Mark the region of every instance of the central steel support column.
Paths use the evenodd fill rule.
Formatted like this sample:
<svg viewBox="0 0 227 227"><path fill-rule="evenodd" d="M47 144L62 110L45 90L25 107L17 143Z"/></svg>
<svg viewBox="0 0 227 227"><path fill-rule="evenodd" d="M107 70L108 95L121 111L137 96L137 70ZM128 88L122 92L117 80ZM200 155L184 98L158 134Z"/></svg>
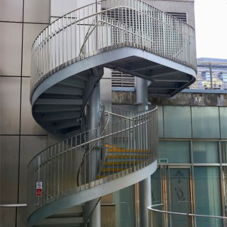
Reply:
<svg viewBox="0 0 227 227"><path fill-rule="evenodd" d="M101 114L100 109L100 83L97 83L89 100L88 115L88 128L89 130L96 129L98 126ZM92 211L91 219L90 217L89 227L101 227L101 209L100 202L97 203L97 199L86 203L86 212L87 212L86 216L90 216L90 215ZM97 150L90 153L89 158L89 164L88 169L89 173L89 181L92 181L96 179L97 168L99 160L100 154L100 152L97 148ZM100 132L96 130L92 131L89 135L89 139L97 138L100 136ZM97 204L95 210L94 208L96 203Z"/></svg>
<svg viewBox="0 0 227 227"><path fill-rule="evenodd" d="M151 181L149 176L148 178L140 182L139 183L139 210L140 210L139 214L140 223L140 227L150 227L149 224L148 210L147 207L151 205ZM148 96L147 81L143 79L137 77L136 80L136 99L137 103L136 103L138 112L139 111L143 111L148 109Z"/></svg>

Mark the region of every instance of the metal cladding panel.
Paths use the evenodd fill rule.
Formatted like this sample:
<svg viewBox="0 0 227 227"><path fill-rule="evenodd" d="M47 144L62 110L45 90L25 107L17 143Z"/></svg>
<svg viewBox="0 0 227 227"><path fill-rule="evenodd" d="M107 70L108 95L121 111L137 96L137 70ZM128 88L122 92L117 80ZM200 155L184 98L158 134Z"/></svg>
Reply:
<svg viewBox="0 0 227 227"><path fill-rule="evenodd" d="M24 33L23 54L23 68L22 75L25 76L31 76L31 47L33 42L36 37L47 25L45 24L24 24ZM33 2L33 1L25 1L28 2Z"/></svg>
<svg viewBox="0 0 227 227"><path fill-rule="evenodd" d="M0 208L0 217L1 223L0 221L1 226L8 227L15 226L16 209L17 208Z"/></svg>
<svg viewBox="0 0 227 227"><path fill-rule="evenodd" d="M0 121L0 125L1 125L0 129L0 133L3 134L18 134L19 132L19 126L20 106L20 78L5 77L0 77L0 98L1 96L0 103L0 117L1 115Z"/></svg>
<svg viewBox="0 0 227 227"><path fill-rule="evenodd" d="M13 21L22 22L22 14L23 0L1 0L0 15L0 20L3 21ZM2 36L2 33L1 34Z"/></svg>
<svg viewBox="0 0 227 227"><path fill-rule="evenodd" d="M40 0L38 1L25 1L24 6L24 21L27 22L32 22L49 23L50 5L50 0Z"/></svg>
<svg viewBox="0 0 227 227"><path fill-rule="evenodd" d="M20 76L21 72L21 59L22 31L22 24L16 23L5 23L1 22L0 30L1 38L0 48L1 52L0 53L1 63L1 67L0 74L3 75L16 76Z"/></svg>
<svg viewBox="0 0 227 227"><path fill-rule="evenodd" d="M8 204L12 203L13 204L17 203L18 181L18 166L19 140L19 136L1 136L0 138L1 142L0 147L0 180L1 178L0 185L0 204Z"/></svg>

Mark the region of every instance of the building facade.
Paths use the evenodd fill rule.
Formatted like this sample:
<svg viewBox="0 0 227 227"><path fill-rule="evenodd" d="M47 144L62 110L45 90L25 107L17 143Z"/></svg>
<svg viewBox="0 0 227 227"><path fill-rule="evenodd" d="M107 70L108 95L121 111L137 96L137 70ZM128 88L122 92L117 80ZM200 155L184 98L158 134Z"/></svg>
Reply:
<svg viewBox="0 0 227 227"><path fill-rule="evenodd" d="M35 123L31 115L31 109L29 101L30 83L31 46L37 35L48 25L57 18L72 10L81 6L84 2L73 0L34 1L22 0L18 1L14 0L2 0L0 10L0 28L1 32L0 53L0 90L1 132L0 139L1 143L0 156L1 167L0 198L0 204L16 204L27 203L27 165L31 158L39 152L57 141L56 139ZM226 215L226 158L227 154L226 147L226 110L224 106L200 107L188 105L181 106L177 103L173 105L151 100L159 105L159 128L160 146L159 169L152 177L152 195L153 203L163 203L163 198L168 198L168 202L164 201L169 210L180 210L213 215ZM139 226L138 198L139 200L138 184L102 198L103 226ZM164 11L184 18L190 25L194 26L194 11L193 7L194 1L146 1ZM27 208L1 208L1 225L9 227L27 226ZM111 93L111 81L103 78L102 87L103 100L117 104L126 105L135 103L134 92L119 93L118 95ZM175 227L179 224L185 223L185 219L181 220L172 218L171 222ZM203 199L199 196L204 189L200 187L200 179L203 179L203 185L207 185ZM207 226L207 221L202 219L198 221L198 226ZM219 220L215 220L211 226L222 226ZM111 75L111 71L106 68L105 75L108 79ZM162 191L164 185L168 185L168 194ZM182 202L182 207L176 206L175 202ZM201 95L197 95L198 100L202 99ZM128 102L119 102L123 99ZM93 2L87 0L86 4ZM178 155L178 159L172 158ZM207 117L202 117L201 113ZM202 207L198 206L202 203Z"/></svg>

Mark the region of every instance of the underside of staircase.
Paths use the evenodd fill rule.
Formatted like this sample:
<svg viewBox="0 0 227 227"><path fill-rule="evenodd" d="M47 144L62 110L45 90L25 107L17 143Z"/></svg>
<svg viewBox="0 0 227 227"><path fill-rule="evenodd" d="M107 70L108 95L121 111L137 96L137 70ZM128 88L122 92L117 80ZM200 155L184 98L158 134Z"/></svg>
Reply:
<svg viewBox="0 0 227 227"><path fill-rule="evenodd" d="M171 97L194 82L196 70L195 53L195 41L194 30L188 25L162 12L139 0L104 0L76 9L55 21L40 33L34 42L32 52L31 102L33 118L45 129L62 140L61 142L45 149L35 156L28 165L29 185L29 216L28 221L30 226L45 227L57 226L61 227L80 226L88 226L92 213L101 197L134 184L148 177L157 169L157 158L158 137L157 128L157 107L141 112L136 112L117 108L111 105L101 104L97 98L97 109L98 123L93 129L89 127L90 106L94 104L94 93L98 90L99 82L103 75L105 67L132 75L146 80L149 94L156 97ZM42 182L42 195L38 197L34 194L37 182ZM95 172L95 178L90 177L90 171ZM93 200L88 210L86 203Z"/></svg>

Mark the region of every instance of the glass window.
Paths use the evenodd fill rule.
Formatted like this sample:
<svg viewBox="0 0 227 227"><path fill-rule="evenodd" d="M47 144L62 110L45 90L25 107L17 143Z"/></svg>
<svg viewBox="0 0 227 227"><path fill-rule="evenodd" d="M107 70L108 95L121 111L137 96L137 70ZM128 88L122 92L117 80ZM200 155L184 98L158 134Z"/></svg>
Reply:
<svg viewBox="0 0 227 227"><path fill-rule="evenodd" d="M223 182L223 186L224 188L223 187L224 197L224 203L225 211L224 213L227 218L227 167L225 167L227 166L223 167L222 174ZM226 223L227 225L227 220Z"/></svg>
<svg viewBox="0 0 227 227"><path fill-rule="evenodd" d="M221 138L227 138L227 107L220 107L220 117L221 133Z"/></svg>
<svg viewBox="0 0 227 227"><path fill-rule="evenodd" d="M164 106L164 127L165 131L164 132L164 136L168 138L191 138L191 122L190 107L170 106Z"/></svg>
<svg viewBox="0 0 227 227"><path fill-rule="evenodd" d="M192 114L193 134L193 138L218 138L220 137L219 126L219 117L218 108L216 107L192 107Z"/></svg>
<svg viewBox="0 0 227 227"><path fill-rule="evenodd" d="M160 141L159 144L159 162L172 163L190 163L190 143L187 141Z"/></svg>
<svg viewBox="0 0 227 227"><path fill-rule="evenodd" d="M198 142L193 142L193 158L195 163L218 163L218 144L217 142L213 142L202 141Z"/></svg>
<svg viewBox="0 0 227 227"><path fill-rule="evenodd" d="M118 191L114 193L114 201L116 205L116 226L125 227L134 227L135 225L135 190L134 185L128 187Z"/></svg>
<svg viewBox="0 0 227 227"><path fill-rule="evenodd" d="M221 208L220 185L220 181L219 168L217 167L195 167L194 171L195 191L195 199L196 207L195 205L196 210L196 214L209 215L222 216L221 212ZM222 220L215 218L207 218L197 217L196 220L197 227L222 227Z"/></svg>
<svg viewBox="0 0 227 227"><path fill-rule="evenodd" d="M221 146L222 160L223 163L227 163L227 142L221 142Z"/></svg>

